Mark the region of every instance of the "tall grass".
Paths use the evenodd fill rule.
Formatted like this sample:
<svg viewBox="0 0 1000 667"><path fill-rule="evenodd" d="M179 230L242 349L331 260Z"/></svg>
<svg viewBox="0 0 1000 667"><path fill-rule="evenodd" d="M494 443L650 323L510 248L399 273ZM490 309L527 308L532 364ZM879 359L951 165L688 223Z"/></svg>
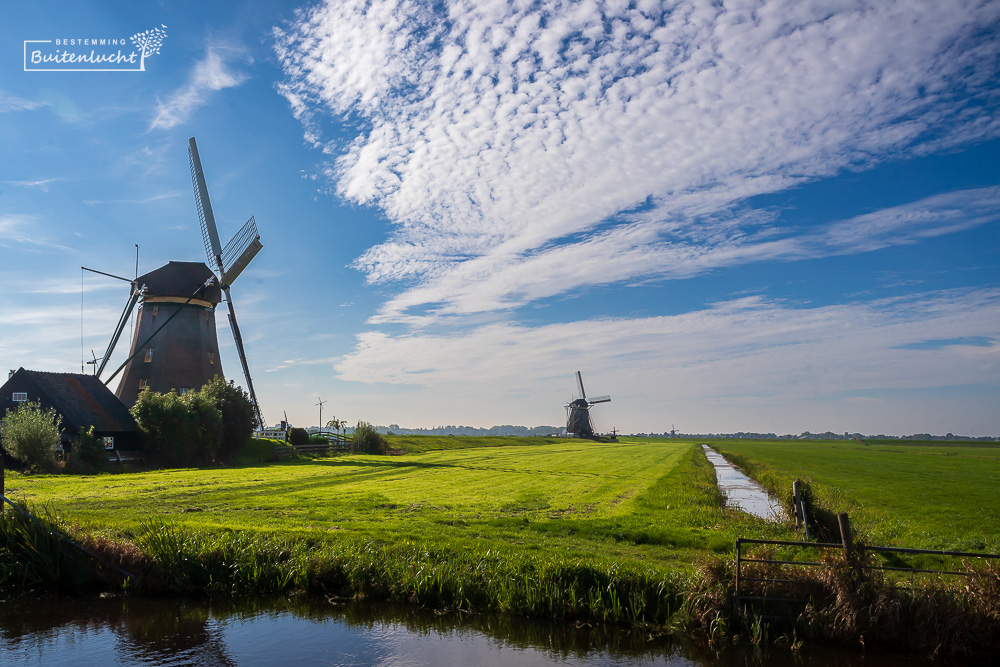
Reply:
<svg viewBox="0 0 1000 667"><path fill-rule="evenodd" d="M28 589L42 587L66 590L73 590L90 587L99 582L99 572L86 561L86 555L71 552L75 547L65 540L65 534L58 524L57 519L44 509L41 513L29 514L27 508L20 506L9 508L0 503L0 587L7 589Z"/></svg>
<svg viewBox="0 0 1000 667"><path fill-rule="evenodd" d="M700 574L690 582L681 614L677 616L677 627L717 649L738 639L763 644L772 637L897 651L927 657L980 661L1000 655L1000 571L995 567L966 565L967 577L959 580L930 579L901 587L880 571L867 569L864 554L855 553L850 560L841 552L827 552L821 559L825 567L807 568L771 563L745 562L741 574L741 595L769 598L766 608L758 601L745 602L738 610L733 603L735 573L732 560L717 559L703 565ZM764 561L776 558L776 552L763 547L750 556ZM800 599L802 604L784 603L782 599ZM786 583L772 583L777 578Z"/></svg>

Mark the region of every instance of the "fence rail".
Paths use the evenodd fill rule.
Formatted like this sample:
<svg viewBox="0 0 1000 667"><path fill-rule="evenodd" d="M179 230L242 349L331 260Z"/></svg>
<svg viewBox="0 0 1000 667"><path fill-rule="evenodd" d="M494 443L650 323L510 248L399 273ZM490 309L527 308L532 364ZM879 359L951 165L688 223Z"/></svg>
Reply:
<svg viewBox="0 0 1000 667"><path fill-rule="evenodd" d="M1000 558L1000 554L866 545L854 543L847 514L842 512L838 517L842 543L775 540L748 538L737 538L735 548L736 559L734 604L738 610L744 601L791 603L805 603L801 598L746 594L746 584L797 584L803 582L778 576L768 577L752 577L743 575L743 564L748 563L797 567L822 567L826 564L813 560L803 561L743 556L743 545L782 546L817 550L836 549L843 550L848 557L857 552L917 555L929 555L942 557L983 559L992 565ZM901 567L889 565L869 565L862 562L856 565L859 569L897 572L911 574L934 574L948 576L969 576L969 572L953 570ZM770 616L774 618L789 618L782 616Z"/></svg>

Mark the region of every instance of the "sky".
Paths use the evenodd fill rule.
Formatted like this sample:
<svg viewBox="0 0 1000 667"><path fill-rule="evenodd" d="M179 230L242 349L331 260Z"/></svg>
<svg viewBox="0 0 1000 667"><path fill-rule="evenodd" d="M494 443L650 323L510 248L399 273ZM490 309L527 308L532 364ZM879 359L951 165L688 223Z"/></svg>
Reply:
<svg viewBox="0 0 1000 667"><path fill-rule="evenodd" d="M246 2L38 2L8 6L0 28L0 359L9 368L92 373L86 361L103 354L129 293L126 283L81 271L81 265L124 276L142 274L171 261L205 261L187 159L187 139L196 136L223 243L254 215L264 248L231 288L265 420L312 425L330 418L414 427L563 424L581 370L588 393L613 396L592 410L597 429L630 432L835 432L1000 435L1000 2L913 0L602 2L344 0L292 3L253 0ZM161 45L139 61L37 64L30 53L134 53L133 36L156 28ZM226 376L244 383L223 311L216 319ZM120 39L120 46L96 46L83 40ZM128 354L121 343L108 369Z"/></svg>

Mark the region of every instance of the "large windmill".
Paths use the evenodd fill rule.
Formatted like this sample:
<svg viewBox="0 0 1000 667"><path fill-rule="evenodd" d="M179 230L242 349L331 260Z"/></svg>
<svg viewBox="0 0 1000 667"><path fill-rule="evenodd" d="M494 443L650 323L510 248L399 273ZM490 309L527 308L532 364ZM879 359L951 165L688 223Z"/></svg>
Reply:
<svg viewBox="0 0 1000 667"><path fill-rule="evenodd" d="M590 418L590 409L593 405L612 401L610 395L599 396L587 399L580 371L576 371L576 378L580 397L575 399L566 405L567 415L566 435L585 438L591 438L595 436L593 425Z"/></svg>
<svg viewBox="0 0 1000 667"><path fill-rule="evenodd" d="M214 311L225 295L230 326L247 383L247 387L259 427L265 426L253 386L230 289L233 282L262 248L253 217L237 232L225 247L221 245L196 143L193 137L189 141L189 154L192 180L199 219L210 266L200 262L172 262L133 280L130 296L97 372L99 377L110 358L134 307L139 304L138 321L128 359L104 382L108 383L124 368L124 374L115 395L127 405L132 406L143 388L164 393L174 389L180 393L199 389L216 375L224 377L219 354Z"/></svg>

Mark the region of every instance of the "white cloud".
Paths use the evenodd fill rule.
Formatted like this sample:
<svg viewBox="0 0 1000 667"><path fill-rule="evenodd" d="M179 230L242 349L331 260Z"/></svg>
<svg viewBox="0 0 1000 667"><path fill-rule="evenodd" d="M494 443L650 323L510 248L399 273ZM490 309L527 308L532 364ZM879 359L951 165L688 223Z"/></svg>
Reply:
<svg viewBox="0 0 1000 667"><path fill-rule="evenodd" d="M31 180L12 180L4 181L4 183L21 187L36 188L44 192L48 192L50 183L66 180L64 178L54 177L54 178Z"/></svg>
<svg viewBox="0 0 1000 667"><path fill-rule="evenodd" d="M211 93L240 85L247 79L248 75L233 69L233 61L238 60L250 62L243 47L230 45L214 45L208 47L204 58L196 63L186 84L177 89L166 101L158 103L158 111L150 126L150 130L157 129L169 129L185 122L196 109L208 103Z"/></svg>
<svg viewBox="0 0 1000 667"><path fill-rule="evenodd" d="M664 430L670 421L707 424L718 430L818 429L824 424L810 419L842 416L848 426L829 425L836 429L920 429L932 415L914 414L911 397L892 394L953 386L1000 386L1000 289L946 291L859 303L799 308L757 297L748 297L673 316L587 320L535 327L496 323L458 334L414 333L396 336L372 331L359 335L356 349L334 365L341 380L409 385L421 389L385 408L386 417L398 423L423 423L429 413L435 419L465 419L465 423L558 423L560 401L571 399L573 371L580 369L593 393L612 393L614 401L601 412L634 430ZM980 412L974 421L986 433L1000 429L1000 418L980 404L991 399L982 391L968 403ZM926 341L952 339L957 331L964 337L993 341L986 345L952 345L929 349L905 349ZM859 399L878 400L883 414L865 416L853 412ZM795 412L819 401L823 410Z"/></svg>
<svg viewBox="0 0 1000 667"><path fill-rule="evenodd" d="M0 113L23 111L28 111L47 106L50 103L36 100L31 100L13 95L0 90Z"/></svg>
<svg viewBox="0 0 1000 667"><path fill-rule="evenodd" d="M902 154L923 152L1000 135L1000 123L992 112L997 98L997 43L985 34L999 22L997 3L888 1L687 3L666 9L593 2L520 3L452 1L432 10L426 3L335 1L301 14L296 24L276 34L276 50L288 77L281 87L312 141L321 142L317 113L327 111L359 120L363 131L349 147L324 146L338 156L329 174L344 199L381 208L396 226L394 237L364 253L355 263L372 282L403 280L417 283L381 309L381 321L425 322L413 313L429 305L444 314L503 308L600 282L611 282L681 272L768 256L863 250L866 233L874 244L916 240L918 235L865 232L866 220L832 230L826 238L758 238L763 229L742 219L720 220L720 213L744 199ZM635 270L597 272L585 261L601 255L638 262Z"/></svg>
<svg viewBox="0 0 1000 667"><path fill-rule="evenodd" d="M388 300L372 319L373 323L404 321L417 324L451 316L513 308L583 287L639 279L686 278L718 268L755 262L788 261L870 251L894 245L902 245L1000 220L1000 186L933 196L919 201L870 213L790 236L768 228L768 216L753 210L738 219L705 220L697 234L664 235L657 222L637 221L597 233L580 242L548 247L529 254L503 256L498 252L463 262ZM436 305L429 315L406 318L407 309L431 303ZM743 233L733 233L733 226L741 229ZM749 232L756 227L763 227L763 231Z"/></svg>
<svg viewBox="0 0 1000 667"><path fill-rule="evenodd" d="M167 192L140 199L101 200L84 200L84 204L91 207L103 205L120 204L145 204L183 196L179 193L175 192Z"/></svg>
<svg viewBox="0 0 1000 667"><path fill-rule="evenodd" d="M0 215L0 248L8 244L4 241L19 245L21 250L25 250L24 246L32 246L49 248L61 250L73 250L70 247L50 241L39 228L38 222L35 216L23 214Z"/></svg>

